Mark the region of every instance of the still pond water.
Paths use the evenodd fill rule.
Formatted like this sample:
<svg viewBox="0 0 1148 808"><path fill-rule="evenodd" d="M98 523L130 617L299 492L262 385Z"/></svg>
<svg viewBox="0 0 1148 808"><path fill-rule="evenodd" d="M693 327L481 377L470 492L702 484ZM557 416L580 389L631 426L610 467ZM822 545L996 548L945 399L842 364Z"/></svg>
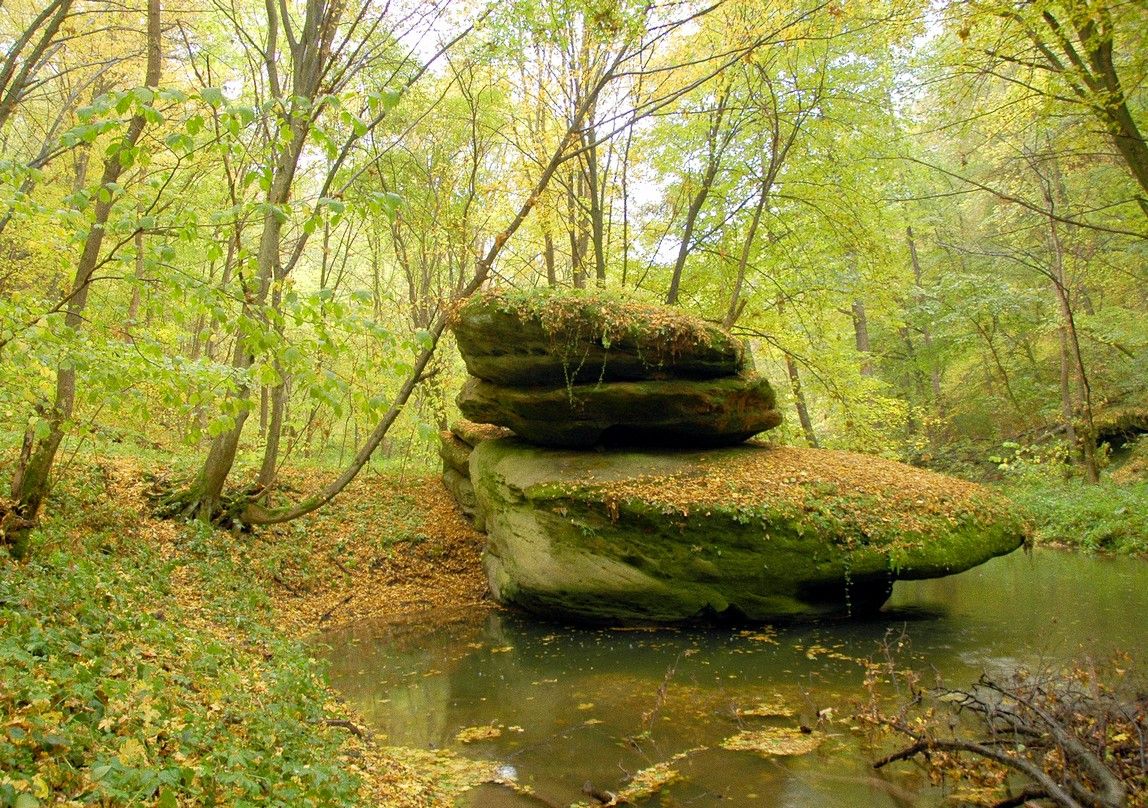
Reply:
<svg viewBox="0 0 1148 808"><path fill-rule="evenodd" d="M750 752L722 750L718 744L744 728L816 724L819 711L829 718L849 716L852 702L862 696L863 671L854 658L874 658L901 642L898 660L919 670L935 670L953 685L969 684L984 670L998 672L1049 665L1087 656L1102 662L1115 649L1132 653L1132 666L1141 676L1148 672L1148 563L1127 559L1101 559L1049 551L1017 552L960 575L930 581L897 583L891 600L877 617L861 621L757 629L721 628L645 631L569 628L502 612L456 616L438 625L365 624L327 636L333 683L392 745L458 749L465 755L501 761L504 771L552 804L567 805L581 798L586 780L602 789L619 790L629 774L691 749L674 767L685 777L672 786L672 805L854 808L939 805L943 792L928 786L911 764L898 764L875 774L866 751L844 723L829 722L831 739L812 755L766 758ZM479 808L540 805L492 785L472 792L462 803ZM481 725L500 728L497 738L462 745L455 739L460 730ZM744 711L780 703L795 711L791 718L749 718Z"/></svg>

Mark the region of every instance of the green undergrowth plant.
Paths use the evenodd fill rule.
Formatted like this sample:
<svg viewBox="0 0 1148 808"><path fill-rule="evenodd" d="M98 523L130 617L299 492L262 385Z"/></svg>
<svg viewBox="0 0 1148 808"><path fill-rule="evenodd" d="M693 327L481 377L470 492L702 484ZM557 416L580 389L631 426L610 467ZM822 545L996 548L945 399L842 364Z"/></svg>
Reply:
<svg viewBox="0 0 1148 808"><path fill-rule="evenodd" d="M1065 450L1047 449L1042 452L1006 445L1005 449L1013 449L1013 455L999 465L1004 474L997 488L1030 513L1037 542L1068 545L1089 551L1100 551L1134 555L1148 554L1148 481L1119 481L1106 473L1098 484L1088 484L1071 473L1071 467L1065 461Z"/></svg>
<svg viewBox="0 0 1148 808"><path fill-rule="evenodd" d="M232 805L330 806L353 804L358 783L339 763L340 731L329 725L321 670L301 644L284 639L263 624L267 599L227 548L236 538L194 526L178 540L181 551L175 553L134 510L117 503L102 474L86 474L54 497L25 564L0 557L0 807L25 808L51 804L191 806ZM197 593L195 598L175 598L176 591Z"/></svg>

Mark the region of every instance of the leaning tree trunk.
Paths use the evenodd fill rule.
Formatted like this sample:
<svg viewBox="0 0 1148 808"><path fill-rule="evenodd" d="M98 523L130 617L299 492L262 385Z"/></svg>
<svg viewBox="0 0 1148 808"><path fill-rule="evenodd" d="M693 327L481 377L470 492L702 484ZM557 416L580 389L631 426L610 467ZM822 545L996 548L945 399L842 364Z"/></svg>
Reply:
<svg viewBox="0 0 1148 808"><path fill-rule="evenodd" d="M1090 384L1085 369L1071 304L1068 294L1063 258L1064 253L1055 219L1049 216L1049 239L1052 250L1052 280L1060 311L1061 373L1062 406L1064 410L1066 426L1070 440L1074 437L1071 400L1067 392L1069 367L1075 372L1084 418L1084 434L1078 435L1086 482L1099 483L1099 466L1096 455L1096 434L1093 417Z"/></svg>
<svg viewBox="0 0 1148 808"><path fill-rule="evenodd" d="M800 378L798 367L792 355L786 353L785 360L789 379L801 427L806 441L810 447L819 448L819 443L813 427L806 399Z"/></svg>

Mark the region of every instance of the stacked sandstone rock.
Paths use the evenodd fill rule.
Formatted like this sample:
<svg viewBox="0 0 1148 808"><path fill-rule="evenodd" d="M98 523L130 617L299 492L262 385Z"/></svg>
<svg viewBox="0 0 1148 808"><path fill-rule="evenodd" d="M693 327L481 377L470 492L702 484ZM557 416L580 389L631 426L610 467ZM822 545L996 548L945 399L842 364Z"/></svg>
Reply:
<svg viewBox="0 0 1148 808"><path fill-rule="evenodd" d="M444 482L489 538L484 563L492 592L499 601L549 616L600 621L668 622L708 617L760 620L857 612L880 607L898 578L938 577L966 569L1021 545L1025 527L1000 498L979 486L873 457L850 453L744 444L745 439L780 423L772 388L752 370L742 347L729 333L668 308L614 302L592 295L543 292L476 295L461 306L452 326L471 377L457 399L466 418L442 436Z"/></svg>
<svg viewBox="0 0 1148 808"><path fill-rule="evenodd" d="M586 447L603 444L684 446L724 446L738 443L781 422L772 387L753 371L741 342L724 330L666 307L608 302L595 296L536 293L515 295L488 293L470 298L461 308L452 327L471 377L457 399L460 410L469 420L506 427L533 444L555 447Z"/></svg>

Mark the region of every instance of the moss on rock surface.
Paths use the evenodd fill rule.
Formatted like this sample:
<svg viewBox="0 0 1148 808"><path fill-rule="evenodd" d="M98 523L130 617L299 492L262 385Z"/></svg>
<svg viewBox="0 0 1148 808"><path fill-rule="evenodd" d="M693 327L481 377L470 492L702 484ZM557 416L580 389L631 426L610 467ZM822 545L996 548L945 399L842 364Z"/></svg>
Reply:
<svg viewBox="0 0 1148 808"><path fill-rule="evenodd" d="M718 616L755 620L854 613L880 607L896 579L938 577L964 570L1021 546L1027 529L1005 500L980 486L874 457L834 451L746 446L704 451L606 451L590 453L533 448L517 440L498 440L480 445L471 456L471 475L490 539L484 564L497 599L540 613L580 619L666 622Z"/></svg>
<svg viewBox="0 0 1148 808"><path fill-rule="evenodd" d="M745 352L739 340L727 331L671 307L619 301L596 292L546 289L523 292L503 290L487 291L468 298L455 313L450 324L470 374L501 385L556 385L602 381L678 378L707 378L735 375L744 368Z"/></svg>

